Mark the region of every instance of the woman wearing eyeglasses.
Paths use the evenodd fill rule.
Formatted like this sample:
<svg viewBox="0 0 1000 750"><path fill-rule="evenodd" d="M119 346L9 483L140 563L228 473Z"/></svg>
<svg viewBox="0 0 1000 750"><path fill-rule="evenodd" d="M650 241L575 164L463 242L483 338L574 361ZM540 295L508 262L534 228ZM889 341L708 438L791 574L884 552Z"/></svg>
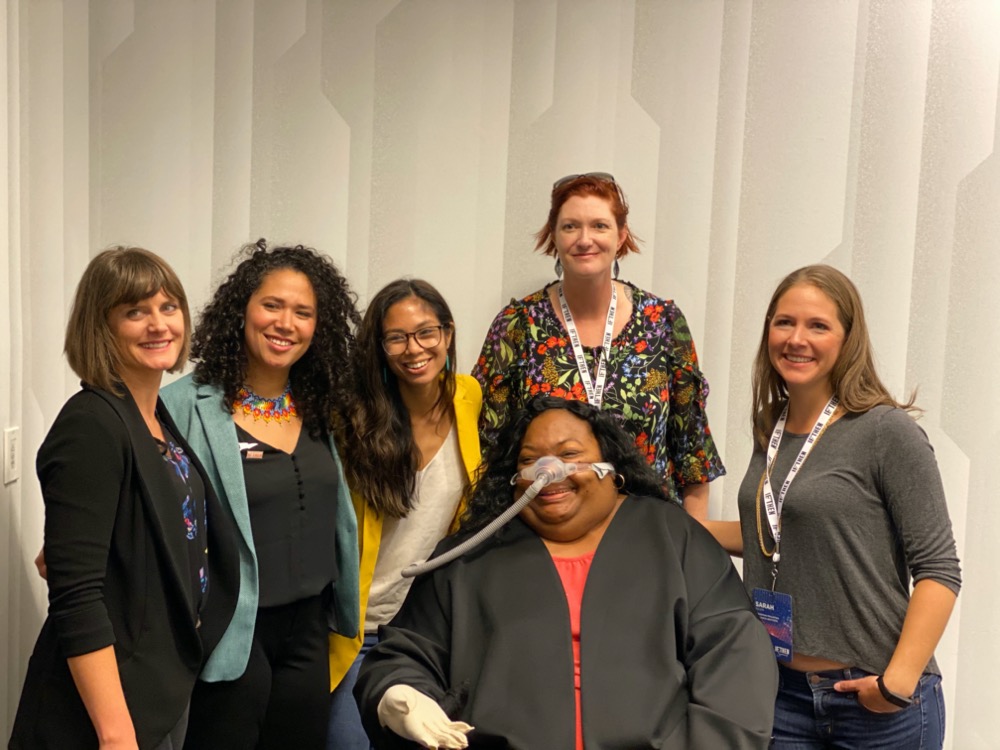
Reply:
<svg viewBox="0 0 1000 750"><path fill-rule="evenodd" d="M363 625L354 638L330 636L331 679L334 685L328 739L329 750L366 749L370 747L352 692L362 658L377 641L378 626L388 623L400 608L413 579L403 579L399 572L410 563L427 558L441 538L456 528L464 491L480 461L477 421L482 398L480 386L471 376L455 374L455 328L452 313L440 293L426 281L402 278L387 285L372 298L358 332L354 372L354 391L343 414L341 439L347 475L358 519L361 555L360 596Z"/></svg>
<svg viewBox="0 0 1000 750"><path fill-rule="evenodd" d="M473 373L483 387L484 403L480 418L480 438L484 448L490 446L510 415L538 393L580 400L616 414L654 470L663 477L668 497L683 504L690 514L702 520L707 518L708 482L726 473L707 424L706 403L709 385L700 371L692 337L682 313L675 304L618 279L619 260L639 247L627 224L628 206L623 193L610 173L565 176L553 185L548 221L536 235L536 249L556 258L556 281L520 300L513 300L494 318Z"/></svg>

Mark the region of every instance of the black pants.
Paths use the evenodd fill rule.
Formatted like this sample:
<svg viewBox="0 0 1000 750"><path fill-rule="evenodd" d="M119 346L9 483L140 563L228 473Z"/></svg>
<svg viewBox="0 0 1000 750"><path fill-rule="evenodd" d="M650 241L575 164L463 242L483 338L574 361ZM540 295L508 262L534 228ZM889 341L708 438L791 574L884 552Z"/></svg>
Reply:
<svg viewBox="0 0 1000 750"><path fill-rule="evenodd" d="M192 696L185 750L249 750L282 749L321 750L325 748L330 696L328 641L325 611L326 595L318 595L286 605L259 609L248 665L243 676L234 681L210 683L198 681Z"/></svg>
<svg viewBox="0 0 1000 750"><path fill-rule="evenodd" d="M165 738L156 746L155 750L182 750L185 745L185 737L189 716L189 709L185 710L175 726Z"/></svg>

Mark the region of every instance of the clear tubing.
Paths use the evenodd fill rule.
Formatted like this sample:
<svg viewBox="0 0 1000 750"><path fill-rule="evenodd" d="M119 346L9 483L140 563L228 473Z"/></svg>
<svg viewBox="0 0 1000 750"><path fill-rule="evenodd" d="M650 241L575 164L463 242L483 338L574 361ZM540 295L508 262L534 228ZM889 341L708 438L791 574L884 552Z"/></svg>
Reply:
<svg viewBox="0 0 1000 750"><path fill-rule="evenodd" d="M480 544L505 525L536 497L543 487L553 481L554 477L548 473L544 473L533 482L516 502L472 537L456 547L443 553L439 556L421 563L411 564L400 572L403 578L411 578L436 569L459 557Z"/></svg>
<svg viewBox="0 0 1000 750"><path fill-rule="evenodd" d="M459 557L477 546L505 525L536 497L543 487L553 482L561 481L572 474L584 471L594 471L601 478L614 471L614 467L609 463L566 463L553 456L544 456L517 474L511 481L513 485L519 477L532 482L519 499L481 530L463 543L433 559L411 565L401 571L402 578L410 578L431 571Z"/></svg>

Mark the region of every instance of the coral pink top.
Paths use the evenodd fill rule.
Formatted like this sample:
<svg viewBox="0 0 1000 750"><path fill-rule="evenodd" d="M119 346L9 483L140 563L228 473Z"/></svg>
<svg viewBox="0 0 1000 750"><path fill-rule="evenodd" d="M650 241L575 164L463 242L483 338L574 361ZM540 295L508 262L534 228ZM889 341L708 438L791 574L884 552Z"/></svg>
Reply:
<svg viewBox="0 0 1000 750"><path fill-rule="evenodd" d="M580 692L581 684L580 636L581 628L581 607L587 577L594 555L594 551L584 555L575 557L556 557L552 558L564 588L569 607L574 667L574 680L576 711L575 719L576 729L576 750L583 750L582 721Z"/></svg>

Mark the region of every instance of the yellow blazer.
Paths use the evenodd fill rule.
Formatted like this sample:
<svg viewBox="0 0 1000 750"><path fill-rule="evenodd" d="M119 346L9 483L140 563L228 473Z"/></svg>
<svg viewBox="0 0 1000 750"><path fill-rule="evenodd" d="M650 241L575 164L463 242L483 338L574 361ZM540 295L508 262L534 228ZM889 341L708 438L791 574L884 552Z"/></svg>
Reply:
<svg viewBox="0 0 1000 750"><path fill-rule="evenodd" d="M352 491L351 495L357 518L360 564L360 618L360 629L353 639L330 632L329 648L331 691L337 686L354 661L361 648L364 634L364 620L382 532L382 518L362 498ZM471 481L474 477L481 458L478 430L478 420L482 399L481 387L475 379L469 375L457 374L454 407L458 441L462 459ZM460 517L465 508L464 499L459 505L452 523L451 532L456 531Z"/></svg>

